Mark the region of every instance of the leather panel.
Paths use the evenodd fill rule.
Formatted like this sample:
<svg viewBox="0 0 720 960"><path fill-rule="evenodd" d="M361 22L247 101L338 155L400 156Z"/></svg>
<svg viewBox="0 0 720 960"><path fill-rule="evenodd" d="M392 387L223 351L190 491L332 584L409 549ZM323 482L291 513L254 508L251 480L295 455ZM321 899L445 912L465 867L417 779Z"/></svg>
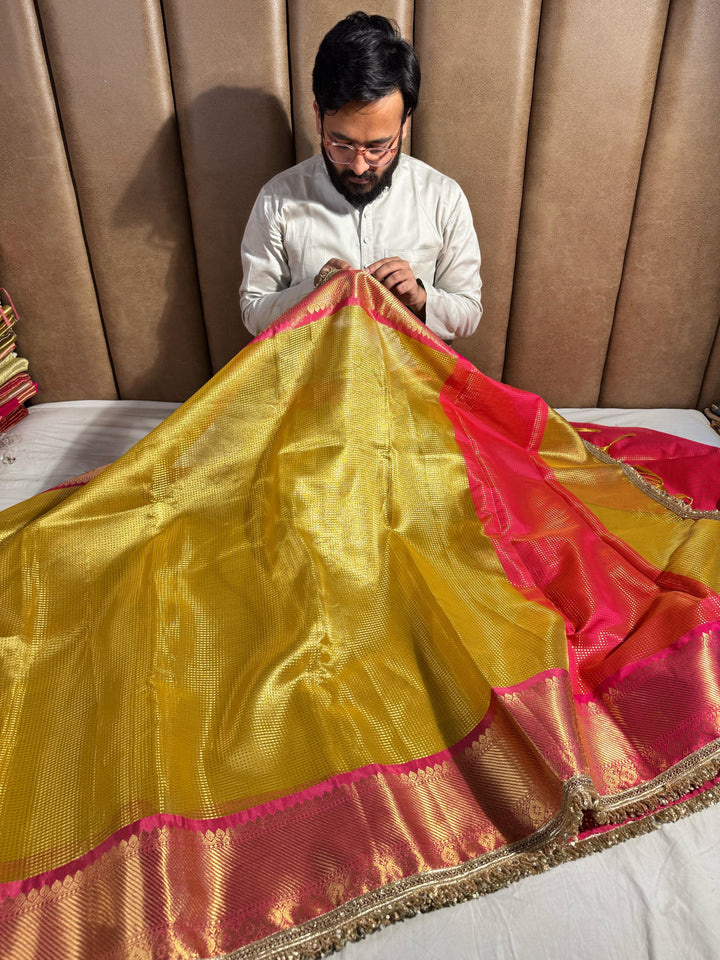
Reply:
<svg viewBox="0 0 720 960"><path fill-rule="evenodd" d="M247 218L261 186L278 172L295 162L290 115L290 89L284 0L249 0L231 5L225 0L206 0L200 6L181 0L164 0L164 8L171 67L203 305L213 367L217 370L251 339L241 321L238 292L241 277L240 246Z"/></svg>
<svg viewBox="0 0 720 960"><path fill-rule="evenodd" d="M19 354L30 359L30 375L39 383L39 400L116 398L116 391L60 128L32 0L0 0L3 29L3 51L0 60L3 117L0 149L0 284L9 290L22 319L17 328Z"/></svg>
<svg viewBox="0 0 720 960"><path fill-rule="evenodd" d="M602 405L692 407L700 400L720 401L720 371L716 362L705 370L717 329L720 306L720 8L716 0L699 0L671 7L638 196L601 397Z"/></svg>
<svg viewBox="0 0 720 960"><path fill-rule="evenodd" d="M37 0L107 336L121 397L181 401L197 389L210 373L197 284L196 270L160 9L157 0L106 0L100 5L91 0Z"/></svg>
<svg viewBox="0 0 720 960"><path fill-rule="evenodd" d="M543 6L538 49L518 252L504 376L505 381L539 393L555 406L596 406L620 281L667 14L667 0L628 5L624 0L560 0Z"/></svg>
<svg viewBox="0 0 720 960"><path fill-rule="evenodd" d="M342 18L359 9L357 2L350 0L294 0L288 6L291 77L296 161L301 161L320 151L313 110L312 71L318 47L324 35ZM396 21L403 36L411 41L413 36L413 0L378 0L368 12L385 16ZM411 142L408 136L403 149L410 152Z"/></svg>
<svg viewBox="0 0 720 960"><path fill-rule="evenodd" d="M506 336L512 290L541 0L523 0L510 6L503 0L449 0L441 5L431 0L416 0L415 43L423 70L423 85L414 130L413 154L460 182L472 208L482 254L483 315L479 328L472 337L457 341L452 345L495 379L502 377Z"/></svg>
<svg viewBox="0 0 720 960"><path fill-rule="evenodd" d="M455 344L491 375L499 375L506 341L505 378L560 405L703 405L720 399L720 146L719 5L712 0L672 3L660 59L668 0L644 0L643 4L558 0L542 5L537 61L534 56L540 0L446 0L385 0L380 11L398 20L405 37L414 37L423 70L421 103L414 125L414 153L460 181L472 204L483 253L485 317L473 339ZM357 6L340 0L299 0L287 5L281 0L208 0L202 7L180 0L37 0L61 117L57 110L32 0L0 0L5 40L0 70L3 137L0 141L0 283L10 288L21 314L20 347L41 387L41 401L114 396L113 362L124 397L183 399L210 374L200 292L216 369L246 340L237 305L240 236L260 184L295 160L290 122L290 77L298 160L316 150L310 73L318 42L326 30ZM165 13L177 117L160 10Z"/></svg>

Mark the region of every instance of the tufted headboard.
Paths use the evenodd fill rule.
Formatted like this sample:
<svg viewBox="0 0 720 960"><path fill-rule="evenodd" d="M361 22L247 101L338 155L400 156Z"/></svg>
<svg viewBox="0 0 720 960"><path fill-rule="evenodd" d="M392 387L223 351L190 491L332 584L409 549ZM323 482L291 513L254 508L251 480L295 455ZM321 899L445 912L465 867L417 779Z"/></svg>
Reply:
<svg viewBox="0 0 720 960"><path fill-rule="evenodd" d="M416 46L423 70L422 102L412 124L411 152L459 180L470 200L483 253L484 317L477 334L455 345L489 375L533 391L559 406L701 407L720 395L720 2L705 0L379 0L367 10L392 16ZM363 4L328 0L1 0L3 44L0 60L0 284L10 289L22 318L18 339L45 400L92 398L185 399L247 342L237 303L242 229L258 190L274 173L315 151L310 74L318 40L334 22Z"/></svg>

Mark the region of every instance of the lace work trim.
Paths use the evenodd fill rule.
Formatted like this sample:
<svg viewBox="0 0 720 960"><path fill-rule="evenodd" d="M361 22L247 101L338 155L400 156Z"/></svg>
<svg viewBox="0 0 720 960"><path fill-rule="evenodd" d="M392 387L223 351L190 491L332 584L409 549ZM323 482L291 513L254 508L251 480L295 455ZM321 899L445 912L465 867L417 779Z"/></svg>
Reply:
<svg viewBox="0 0 720 960"><path fill-rule="evenodd" d="M704 518L720 520L720 510L707 511L694 509L678 497L659 489L647 480L633 467L621 460L615 458L601 448L597 447L588 440L582 439L586 449L596 458L605 463L614 464L620 467L631 482L656 502L666 507L680 517L686 519L700 519Z"/></svg>
<svg viewBox="0 0 720 960"><path fill-rule="evenodd" d="M544 827L527 838L453 868L447 868L405 878L357 898L320 917L218 957L213 960L318 960L384 926L425 912L483 896L525 877L543 872L549 868L614 846L623 841L650 832L665 823L673 822L720 801L720 783L702 789L720 775L720 739L671 768L648 784L607 797L598 796L590 777L574 776L564 784L562 808ZM582 825L589 829L610 824L604 832L578 837Z"/></svg>

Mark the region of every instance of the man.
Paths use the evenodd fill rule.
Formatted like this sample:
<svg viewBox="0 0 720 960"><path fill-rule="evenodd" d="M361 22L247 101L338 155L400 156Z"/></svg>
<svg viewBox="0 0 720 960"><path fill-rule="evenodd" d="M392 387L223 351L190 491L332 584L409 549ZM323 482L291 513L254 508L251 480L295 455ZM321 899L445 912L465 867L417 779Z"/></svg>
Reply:
<svg viewBox="0 0 720 960"><path fill-rule="evenodd" d="M256 336L283 312L297 303L336 269L366 269L444 340L470 335L481 318L480 252L467 199L456 183L415 158L401 154L402 141L419 97L420 71L415 51L388 19L359 12L340 21L321 41L313 72L314 109L322 153L276 176L262 189L251 214L242 244L243 282L241 288L241 308L245 326Z"/></svg>

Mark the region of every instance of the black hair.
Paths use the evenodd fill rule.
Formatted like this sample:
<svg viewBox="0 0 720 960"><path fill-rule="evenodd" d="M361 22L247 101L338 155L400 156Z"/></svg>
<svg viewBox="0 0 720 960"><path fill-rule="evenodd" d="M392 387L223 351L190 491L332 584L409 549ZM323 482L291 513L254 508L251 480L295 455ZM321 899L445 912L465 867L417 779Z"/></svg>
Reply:
<svg viewBox="0 0 720 960"><path fill-rule="evenodd" d="M398 89L403 96L405 117L417 107L420 83L420 69L416 54L411 44L402 38L397 23L382 16L355 12L339 22L325 35L318 50L312 75L314 95L322 117L327 112L333 113L351 101L368 103L383 98Z"/></svg>

